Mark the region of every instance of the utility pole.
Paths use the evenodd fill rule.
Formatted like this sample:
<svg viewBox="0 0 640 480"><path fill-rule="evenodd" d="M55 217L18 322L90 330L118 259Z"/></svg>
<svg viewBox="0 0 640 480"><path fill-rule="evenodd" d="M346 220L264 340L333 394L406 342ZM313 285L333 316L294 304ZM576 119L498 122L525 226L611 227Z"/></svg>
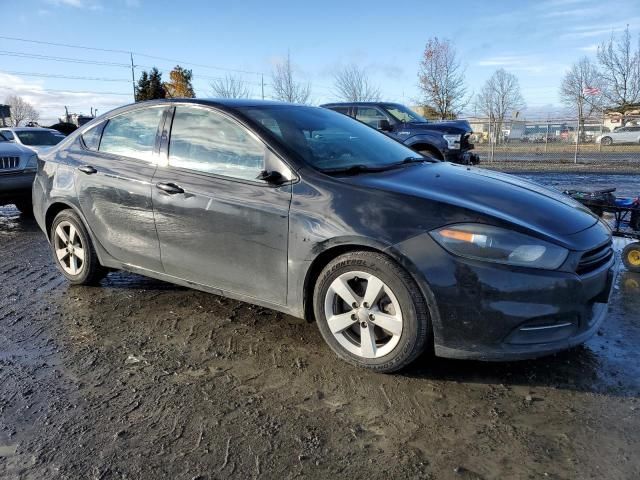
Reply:
<svg viewBox="0 0 640 480"><path fill-rule="evenodd" d="M133 95L134 103L136 100L136 94L135 75L135 69L132 52L130 52L131 67L132 83L133 91Z"/></svg>

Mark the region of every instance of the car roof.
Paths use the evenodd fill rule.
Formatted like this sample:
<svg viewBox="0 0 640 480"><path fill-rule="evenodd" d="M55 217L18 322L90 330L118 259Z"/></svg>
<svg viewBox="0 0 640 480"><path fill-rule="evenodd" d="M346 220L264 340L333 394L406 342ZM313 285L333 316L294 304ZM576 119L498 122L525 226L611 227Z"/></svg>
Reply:
<svg viewBox="0 0 640 480"><path fill-rule="evenodd" d="M334 102L321 105L321 107L344 106L370 106L391 105L402 105L394 102L368 102L360 101L358 102Z"/></svg>
<svg viewBox="0 0 640 480"><path fill-rule="evenodd" d="M189 103L209 105L233 108L238 107L276 106L305 106L298 104L290 103L272 100L248 99L235 99L213 98L173 98L171 99L163 99L140 102L128 105L129 106L136 106L148 104Z"/></svg>

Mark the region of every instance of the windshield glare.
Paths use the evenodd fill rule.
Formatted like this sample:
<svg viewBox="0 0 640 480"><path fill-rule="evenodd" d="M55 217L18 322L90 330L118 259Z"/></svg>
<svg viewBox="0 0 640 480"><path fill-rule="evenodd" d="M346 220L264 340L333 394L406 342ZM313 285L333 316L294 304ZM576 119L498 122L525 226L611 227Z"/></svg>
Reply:
<svg viewBox="0 0 640 480"><path fill-rule="evenodd" d="M388 104L383 106L384 109L397 120L403 122L427 122L427 120L421 116L406 107L402 105Z"/></svg>
<svg viewBox="0 0 640 480"><path fill-rule="evenodd" d="M36 131L17 131L15 132L23 145L34 146L52 146L58 144L63 138L49 131L43 130Z"/></svg>
<svg viewBox="0 0 640 480"><path fill-rule="evenodd" d="M374 129L339 113L324 108L296 106L262 106L258 107L244 107L239 109L247 116L264 128L267 133L296 153L307 163L320 170L346 169L353 166L380 168L400 163L407 158L420 156L417 153Z"/></svg>

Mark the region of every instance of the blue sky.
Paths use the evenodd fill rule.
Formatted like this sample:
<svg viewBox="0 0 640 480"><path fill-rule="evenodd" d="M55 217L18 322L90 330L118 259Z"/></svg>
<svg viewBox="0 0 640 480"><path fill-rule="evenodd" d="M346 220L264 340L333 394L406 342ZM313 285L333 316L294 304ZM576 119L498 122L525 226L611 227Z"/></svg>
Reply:
<svg viewBox="0 0 640 480"><path fill-rule="evenodd" d="M636 0L599 1L583 0L509 1L370 1L326 0L322 2L243 0L239 1L53 0L0 0L3 23L0 35L36 40L134 52L137 70L155 65L166 74L176 62L146 57L135 53L180 60L194 72L196 95L208 96L212 79L230 72L199 65L216 66L250 72L264 72L267 85L272 67L289 50L300 79L312 83L312 99L317 103L332 100L333 75L338 67L354 62L366 68L386 99L411 104L418 98L417 75L420 58L428 37L435 35L453 40L465 66L469 92L477 92L496 68L505 68L518 76L530 116L545 111L558 111L558 87L564 71L582 55L595 56L596 45L629 25L635 36L640 28L640 2ZM0 102L9 94L21 94L41 109L43 119L55 119L67 104L71 111L88 113L91 106L102 111L131 101L130 70L123 66L73 63L24 57L15 54L39 55L123 64L130 62L128 54L87 50L27 43L0 37ZM259 73L241 73L257 97L260 93ZM31 76L26 73L100 78L104 80L66 79ZM78 92L110 92L124 95L99 94ZM11 19L6 12L17 12Z"/></svg>

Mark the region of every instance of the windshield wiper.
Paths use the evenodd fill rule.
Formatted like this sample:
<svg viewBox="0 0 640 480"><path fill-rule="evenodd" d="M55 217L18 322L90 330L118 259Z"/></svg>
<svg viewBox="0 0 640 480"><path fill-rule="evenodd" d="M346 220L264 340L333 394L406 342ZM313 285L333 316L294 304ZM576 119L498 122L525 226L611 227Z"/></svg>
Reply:
<svg viewBox="0 0 640 480"><path fill-rule="evenodd" d="M362 164L349 165L351 166L322 169L322 172L329 174L337 173L354 174L372 172L379 172L385 170L390 166L374 167Z"/></svg>
<svg viewBox="0 0 640 480"><path fill-rule="evenodd" d="M401 162L398 163L401 164L423 163L435 163L439 162L439 160L431 157L407 157Z"/></svg>

